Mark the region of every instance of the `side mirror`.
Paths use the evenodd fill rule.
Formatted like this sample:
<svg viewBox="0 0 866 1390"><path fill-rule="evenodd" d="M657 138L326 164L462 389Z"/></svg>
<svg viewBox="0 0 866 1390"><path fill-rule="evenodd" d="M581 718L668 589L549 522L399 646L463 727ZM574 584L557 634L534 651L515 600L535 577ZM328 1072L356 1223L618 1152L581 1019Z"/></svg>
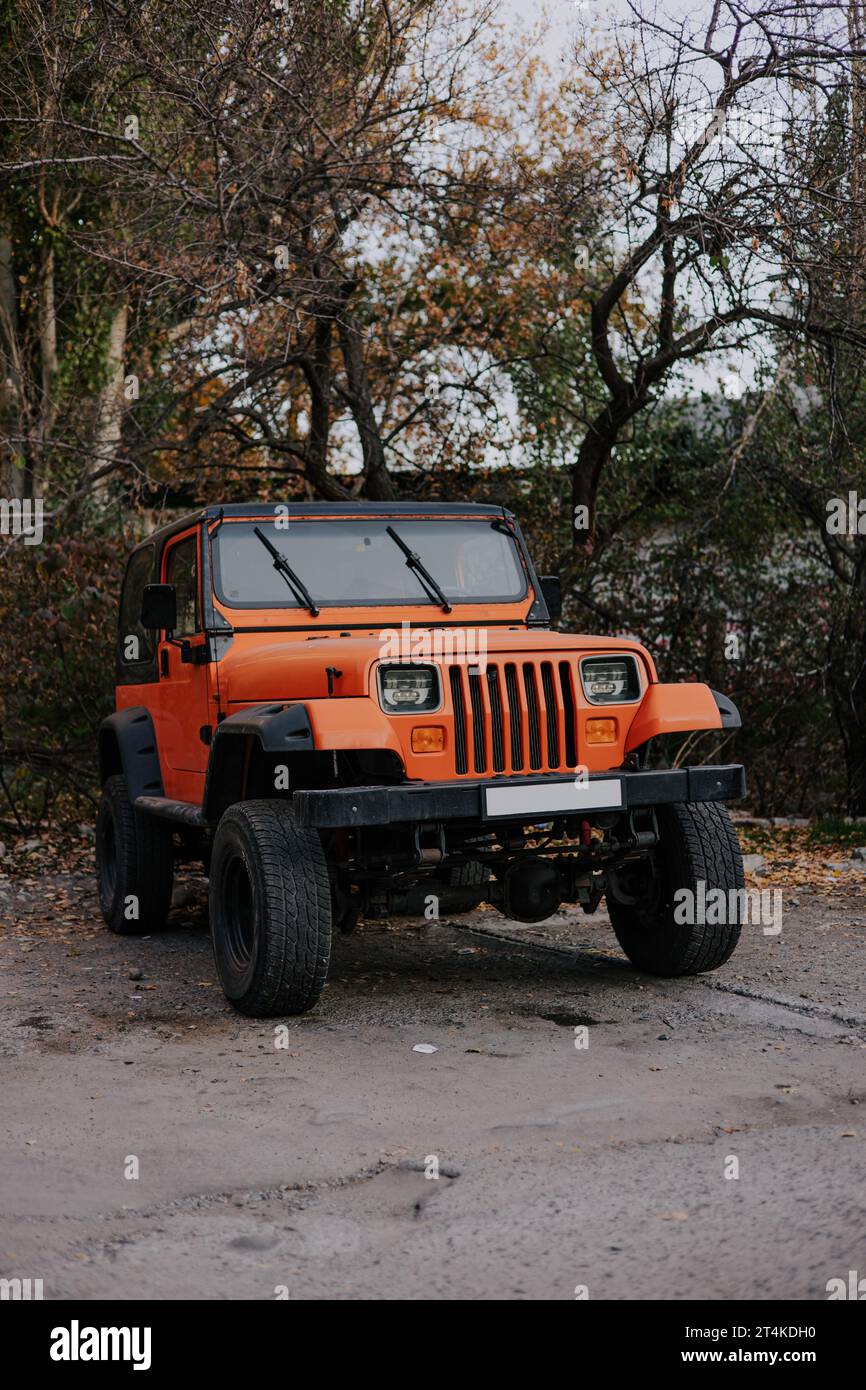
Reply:
<svg viewBox="0 0 866 1390"><path fill-rule="evenodd" d="M556 621L560 618L562 610L561 583L560 576L538 576L542 594L552 621Z"/></svg>
<svg viewBox="0 0 866 1390"><path fill-rule="evenodd" d="M149 584L144 587L142 598L140 620L143 627L149 630L157 630L174 631L177 619L176 608L176 590L174 585L166 584Z"/></svg>

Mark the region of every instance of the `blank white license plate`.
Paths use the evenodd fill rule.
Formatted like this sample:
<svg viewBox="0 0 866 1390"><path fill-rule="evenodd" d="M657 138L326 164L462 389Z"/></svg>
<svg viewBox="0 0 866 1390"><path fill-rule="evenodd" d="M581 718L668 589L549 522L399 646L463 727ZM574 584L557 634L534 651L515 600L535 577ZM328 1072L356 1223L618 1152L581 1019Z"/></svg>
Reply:
<svg viewBox="0 0 866 1390"><path fill-rule="evenodd" d="M623 804L621 779L616 778L557 783L552 785L539 785L495 787L484 788L486 815L490 817L520 815L539 816L595 810L621 808Z"/></svg>

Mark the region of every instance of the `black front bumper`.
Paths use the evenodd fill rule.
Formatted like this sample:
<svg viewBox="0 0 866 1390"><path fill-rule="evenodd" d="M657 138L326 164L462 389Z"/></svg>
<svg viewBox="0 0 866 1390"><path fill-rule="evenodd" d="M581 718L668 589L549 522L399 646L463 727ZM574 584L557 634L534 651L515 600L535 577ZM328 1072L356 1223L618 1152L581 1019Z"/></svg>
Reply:
<svg viewBox="0 0 866 1390"><path fill-rule="evenodd" d="M401 785L296 792L292 801L298 824L319 829L404 823L466 821L488 823L530 824L612 810L625 810L677 802L722 801L741 799L746 793L745 771L741 764L691 767L671 770L613 771L593 774L580 786L573 775L507 776L449 782L409 782ZM524 799L533 803L532 808L489 809L487 793L513 788L529 794ZM613 804L611 782L619 782L619 804ZM549 806L545 809L544 788L550 788ZM568 807L561 804L564 797L570 800Z"/></svg>

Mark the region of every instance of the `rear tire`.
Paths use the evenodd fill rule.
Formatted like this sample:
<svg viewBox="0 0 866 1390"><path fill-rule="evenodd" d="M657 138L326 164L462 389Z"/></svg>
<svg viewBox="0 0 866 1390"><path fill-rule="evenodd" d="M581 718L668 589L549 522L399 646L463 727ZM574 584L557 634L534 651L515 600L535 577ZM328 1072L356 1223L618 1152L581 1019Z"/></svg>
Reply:
<svg viewBox="0 0 866 1390"><path fill-rule="evenodd" d="M445 886L440 889L439 902L439 915L443 917L464 914L473 911L485 901L491 875L490 870L477 861L469 861L462 864L448 866L445 877Z"/></svg>
<svg viewBox="0 0 866 1390"><path fill-rule="evenodd" d="M325 854L318 833L296 827L290 808L276 801L258 800L234 804L223 814L214 837L209 888L211 930L216 969L226 996L239 1011L253 1018L304 1013L317 1002L327 977L332 933L331 890Z"/></svg>
<svg viewBox="0 0 866 1390"><path fill-rule="evenodd" d="M97 813L96 832L96 876L100 907L110 931L123 935L157 932L164 927L171 903L173 879L173 855L172 832L170 823L135 810L129 798L125 777L114 774L104 785Z"/></svg>
<svg viewBox="0 0 866 1390"><path fill-rule="evenodd" d="M675 918L677 889L689 889L693 903L700 899L699 883L703 882L705 895L713 889L723 889L726 904L730 904L729 891L744 889L742 858L736 832L725 807L719 803L679 803L657 809L660 838L643 883L635 875L627 886L623 878L608 883L607 906L616 937L632 964L645 973L665 977L692 975L716 969L729 959L739 940L741 925L740 896L734 911L721 914L733 920L716 923L678 922ZM623 896L626 885L637 902L627 902L617 898L618 885Z"/></svg>

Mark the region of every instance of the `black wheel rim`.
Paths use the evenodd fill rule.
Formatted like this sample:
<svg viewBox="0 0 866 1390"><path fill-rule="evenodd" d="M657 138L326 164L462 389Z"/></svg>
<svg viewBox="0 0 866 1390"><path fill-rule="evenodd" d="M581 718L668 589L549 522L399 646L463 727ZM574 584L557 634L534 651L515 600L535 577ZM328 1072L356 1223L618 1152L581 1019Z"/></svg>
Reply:
<svg viewBox="0 0 866 1390"><path fill-rule="evenodd" d="M98 840L98 859L99 881L103 900L109 903L113 902L117 883L117 840L113 816L106 810L100 820Z"/></svg>
<svg viewBox="0 0 866 1390"><path fill-rule="evenodd" d="M614 897L618 905L630 908L655 907L659 895L658 872L652 861L648 859L634 862L627 862L615 872Z"/></svg>
<svg viewBox="0 0 866 1390"><path fill-rule="evenodd" d="M234 855L226 865L224 884L225 924L225 946L226 954L233 969L238 972L244 971L251 961L254 944L254 899L252 885L246 863L240 855Z"/></svg>

